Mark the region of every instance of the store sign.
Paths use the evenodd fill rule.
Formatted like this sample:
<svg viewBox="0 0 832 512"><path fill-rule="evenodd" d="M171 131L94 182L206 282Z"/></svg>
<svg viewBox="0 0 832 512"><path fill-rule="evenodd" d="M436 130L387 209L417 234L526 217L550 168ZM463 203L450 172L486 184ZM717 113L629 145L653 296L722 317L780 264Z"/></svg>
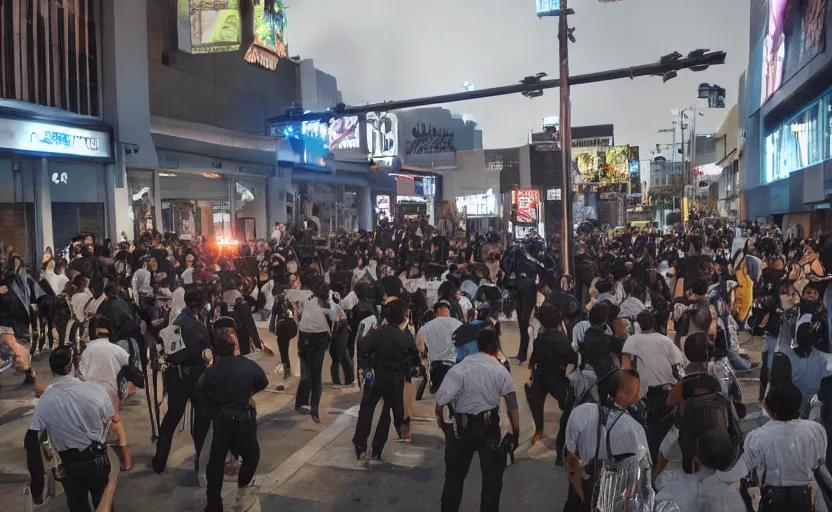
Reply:
<svg viewBox="0 0 832 512"><path fill-rule="evenodd" d="M424 203L428 202L429 198L422 196L397 196L397 203Z"/></svg>
<svg viewBox="0 0 832 512"><path fill-rule="evenodd" d="M392 158L398 156L399 151L398 144L398 120L395 114L384 114L380 116L375 113L368 113L366 117L368 149L370 157L375 160L382 160L389 164L392 160Z"/></svg>
<svg viewBox="0 0 832 512"><path fill-rule="evenodd" d="M381 216L389 217L390 213L390 195L378 195L376 198L376 209Z"/></svg>
<svg viewBox="0 0 832 512"><path fill-rule="evenodd" d="M111 138L108 132L96 131L73 127L30 121L14 119L4 119L0 128L0 148L16 151L105 159L112 159Z"/></svg>
<svg viewBox="0 0 832 512"><path fill-rule="evenodd" d="M456 208L459 213L465 212L470 217L488 217L496 215L496 198L492 190L490 189L484 194L479 194L457 197L456 200Z"/></svg>
<svg viewBox="0 0 832 512"><path fill-rule="evenodd" d="M263 167L243 166L239 166L239 174L244 174L256 176L268 177L272 175L271 168Z"/></svg>
<svg viewBox="0 0 832 512"><path fill-rule="evenodd" d="M516 222L519 224L536 224L538 219L538 212L539 194L538 190L514 190L512 194L513 203L516 207Z"/></svg>
<svg viewBox="0 0 832 512"><path fill-rule="evenodd" d="M547 195L546 199L549 201L554 201L561 200L562 196L562 189L548 189L547 191Z"/></svg>

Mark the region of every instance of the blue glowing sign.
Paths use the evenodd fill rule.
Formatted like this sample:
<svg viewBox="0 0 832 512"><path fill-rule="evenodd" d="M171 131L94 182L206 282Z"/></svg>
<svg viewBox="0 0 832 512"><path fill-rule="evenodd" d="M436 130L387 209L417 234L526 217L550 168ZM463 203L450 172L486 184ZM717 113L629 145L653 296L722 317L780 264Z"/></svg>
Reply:
<svg viewBox="0 0 832 512"><path fill-rule="evenodd" d="M103 131L97 131L33 121L3 118L3 128L0 132L0 148L22 151L26 152L108 159L112 158L110 133Z"/></svg>

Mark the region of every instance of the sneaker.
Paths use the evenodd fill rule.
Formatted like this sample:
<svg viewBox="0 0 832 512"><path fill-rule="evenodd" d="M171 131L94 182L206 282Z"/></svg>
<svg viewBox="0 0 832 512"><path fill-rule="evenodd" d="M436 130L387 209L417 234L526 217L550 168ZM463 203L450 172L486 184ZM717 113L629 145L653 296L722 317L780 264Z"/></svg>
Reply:
<svg viewBox="0 0 832 512"><path fill-rule="evenodd" d="M412 432L411 425L408 423L401 425L400 430L401 431L400 436L399 442L406 443L410 443L412 440Z"/></svg>
<svg viewBox="0 0 832 512"><path fill-rule="evenodd" d="M233 512L260 512L261 509L259 499L259 488L253 480L252 483L245 487L238 488L237 492L235 505L231 508Z"/></svg>
<svg viewBox="0 0 832 512"><path fill-rule="evenodd" d="M295 409L298 414L305 415L309 415L310 413L310 408L307 406L299 406L301 407L296 407Z"/></svg>
<svg viewBox="0 0 832 512"><path fill-rule="evenodd" d="M360 452L356 452L356 456L357 462L359 467L364 468L366 469L369 465L369 463L366 451L362 451Z"/></svg>
<svg viewBox="0 0 832 512"><path fill-rule="evenodd" d="M381 454L376 454L374 453L370 461L369 460L369 465L374 466L380 465L384 462L381 457Z"/></svg>
<svg viewBox="0 0 832 512"><path fill-rule="evenodd" d="M533 435L532 442L533 445L542 441L543 441L543 434L538 432L537 432Z"/></svg>

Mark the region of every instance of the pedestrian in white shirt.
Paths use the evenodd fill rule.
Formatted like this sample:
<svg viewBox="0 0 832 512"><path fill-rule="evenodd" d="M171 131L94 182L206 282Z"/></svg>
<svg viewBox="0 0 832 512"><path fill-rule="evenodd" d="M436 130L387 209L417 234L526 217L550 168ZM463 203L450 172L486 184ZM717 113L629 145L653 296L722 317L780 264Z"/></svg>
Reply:
<svg viewBox="0 0 832 512"><path fill-rule="evenodd" d="M793 385L771 386L763 402L763 406L771 421L749 433L745 440L744 451L740 463L745 463L749 471L756 469L761 478L761 499L758 512L771 512L785 510L813 511L813 494L817 486L814 477L814 470L825 460L827 445L826 431L820 423L799 419L803 398L799 389Z"/></svg>
<svg viewBox="0 0 832 512"><path fill-rule="evenodd" d="M146 255L141 258L141 267L135 271L132 279L131 284L137 304L141 305L141 300L145 298L153 296L153 289L151 284L152 278L151 272L148 268L151 257L152 256Z"/></svg>
<svg viewBox="0 0 832 512"><path fill-rule="evenodd" d="M84 275L77 275L73 280L73 286L75 290L70 300L70 303L72 316L66 328L66 335L65 344L71 344L83 335L83 326L86 320L85 313L88 303L93 300L93 294L88 290L89 281Z"/></svg>
<svg viewBox="0 0 832 512"><path fill-rule="evenodd" d="M745 475L732 471L727 473L722 471L730 469L733 462L734 448L733 442L727 434L716 430L712 430L701 435L697 443L697 456L694 461L695 473L688 474L681 470L663 473L664 479L656 497L657 501L674 501L678 506L679 512L729 512L747 509L738 490L732 485Z"/></svg>
<svg viewBox="0 0 832 512"><path fill-rule="evenodd" d="M421 353L427 352L429 362L430 392L435 395L446 375L456 362L456 349L453 343L453 334L463 323L451 317L451 307L446 301L440 301L435 304L433 309L437 317L422 326L416 336L416 345Z"/></svg>
<svg viewBox="0 0 832 512"><path fill-rule="evenodd" d="M111 429L118 435L118 444L116 451L121 462L121 470L126 471L132 470L132 459L124 425L121 421L119 413L120 402L118 392L119 385L118 376L122 369L129 364L129 353L118 345L109 341L110 329L110 321L105 317L98 315L91 319L89 324L91 341L87 345L81 355L78 368L80 376L85 382L95 382L101 385L108 394L113 405L114 413Z"/></svg>

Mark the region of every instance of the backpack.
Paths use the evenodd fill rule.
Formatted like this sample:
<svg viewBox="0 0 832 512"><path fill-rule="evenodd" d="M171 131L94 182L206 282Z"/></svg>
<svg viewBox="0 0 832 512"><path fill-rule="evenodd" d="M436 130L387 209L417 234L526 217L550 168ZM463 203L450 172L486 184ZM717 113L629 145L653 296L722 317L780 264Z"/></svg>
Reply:
<svg viewBox="0 0 832 512"><path fill-rule="evenodd" d="M722 393L719 381L713 376L702 373L685 376L681 381L682 389L682 401L677 412L679 427L679 445L682 451L684 472L693 474L693 461L697 454L697 441L699 436L714 429L725 433L731 438L734 448L730 466L721 468L712 468L722 471L728 471L734 466L739 458L742 446L740 423L734 406L730 399Z"/></svg>
<svg viewBox="0 0 832 512"><path fill-rule="evenodd" d="M457 329L453 334L453 342L456 349L456 360L457 364L469 355L476 354L479 350L477 344L477 338L479 331L487 325L487 322L483 320L475 320L469 323L464 324Z"/></svg>

